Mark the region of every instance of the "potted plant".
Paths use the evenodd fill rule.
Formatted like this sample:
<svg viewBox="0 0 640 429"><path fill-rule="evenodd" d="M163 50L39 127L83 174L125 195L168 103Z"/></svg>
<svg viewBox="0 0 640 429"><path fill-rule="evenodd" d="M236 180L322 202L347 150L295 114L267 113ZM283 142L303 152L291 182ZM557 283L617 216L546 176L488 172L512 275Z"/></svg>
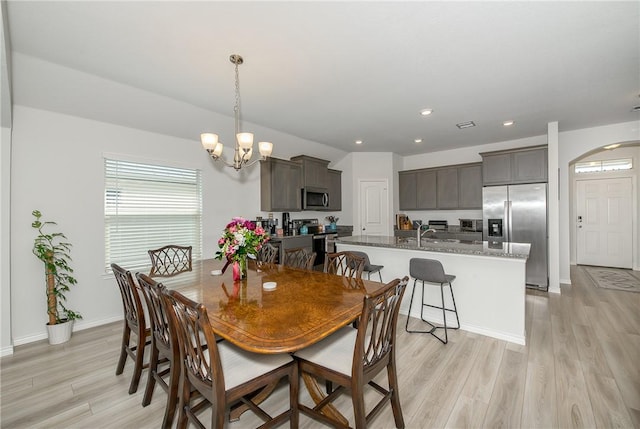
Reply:
<svg viewBox="0 0 640 429"><path fill-rule="evenodd" d="M68 341L71 335L74 320L82 318L81 314L66 308L65 304L66 298L65 293L69 291L71 285L75 285L78 281L72 276L73 270L69 264L71 260L70 253L71 244L67 242L64 234L59 232L48 233L43 230L49 226L58 225L54 222L41 220L42 215L40 211L35 210L31 213L35 218L31 226L39 232L34 241L33 254L44 263L45 269L46 289L48 322L49 344L58 344Z"/></svg>

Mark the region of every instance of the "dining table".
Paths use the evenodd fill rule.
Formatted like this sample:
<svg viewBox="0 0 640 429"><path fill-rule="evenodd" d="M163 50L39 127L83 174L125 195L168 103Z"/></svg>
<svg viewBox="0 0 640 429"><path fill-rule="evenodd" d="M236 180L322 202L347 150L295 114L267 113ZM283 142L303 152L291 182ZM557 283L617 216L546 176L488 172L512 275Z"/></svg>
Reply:
<svg viewBox="0 0 640 429"><path fill-rule="evenodd" d="M202 303L206 307L211 327L216 335L247 351L266 354L281 353L291 353L314 344L355 321L361 314L364 296L381 288L384 284L374 281L349 278L317 271L299 269L275 264L264 264L250 259L246 279L234 281L231 267L223 271L225 262L212 258L193 262L192 270L171 277L155 279L170 289L178 291L195 302ZM316 379L302 377L315 403L322 400L325 396ZM338 419L342 416L334 409L328 406L325 412ZM241 407L232 411L232 419L238 418L246 407ZM255 400L260 401L267 397L271 392L268 388Z"/></svg>

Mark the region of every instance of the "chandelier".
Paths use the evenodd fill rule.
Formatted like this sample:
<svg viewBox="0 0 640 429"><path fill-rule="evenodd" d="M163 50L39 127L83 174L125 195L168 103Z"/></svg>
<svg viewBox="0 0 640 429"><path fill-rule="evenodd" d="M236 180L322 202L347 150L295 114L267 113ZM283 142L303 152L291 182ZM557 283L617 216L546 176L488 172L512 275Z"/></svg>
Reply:
<svg viewBox="0 0 640 429"><path fill-rule="evenodd" d="M236 141L233 162L231 163L227 161L222 157L223 145L218 139L218 134L206 133L201 134L201 143L210 156L216 161L221 160L224 164L239 171L243 166L250 166L261 160L265 160L272 153L273 145L271 142L259 142L258 147L261 157L250 162L253 150L253 133L245 132L240 131L241 120L240 107L240 97L239 74L238 67L243 63L243 59L240 55L232 54L229 59L235 66L235 103L234 107L235 127Z"/></svg>

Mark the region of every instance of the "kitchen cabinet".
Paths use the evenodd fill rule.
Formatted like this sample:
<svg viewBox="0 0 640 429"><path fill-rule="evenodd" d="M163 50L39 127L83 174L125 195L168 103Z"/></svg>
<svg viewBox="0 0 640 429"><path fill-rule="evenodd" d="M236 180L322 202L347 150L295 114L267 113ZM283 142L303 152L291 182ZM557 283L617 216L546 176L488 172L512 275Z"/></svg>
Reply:
<svg viewBox="0 0 640 429"><path fill-rule="evenodd" d="M483 159L482 167L483 173L483 186L512 184L547 182L548 178L547 168L548 164L548 158L547 145L510 150L480 153Z"/></svg>
<svg viewBox="0 0 640 429"><path fill-rule="evenodd" d="M329 204L328 211L341 211L341 202L342 198L341 191L341 174L342 172L338 170L328 169L328 182Z"/></svg>
<svg viewBox="0 0 640 429"><path fill-rule="evenodd" d="M302 207L301 200L302 176L302 168L299 163L270 157L265 160L260 162L261 207L261 211L301 211Z"/></svg>
<svg viewBox="0 0 640 429"><path fill-rule="evenodd" d="M476 163L465 166L462 166L457 169L458 177L458 209L482 209L482 163Z"/></svg>
<svg viewBox="0 0 640 429"><path fill-rule="evenodd" d="M399 172L399 205L401 210L436 210L482 208L482 169L480 163L465 164Z"/></svg>
<svg viewBox="0 0 640 429"><path fill-rule="evenodd" d="M298 162L302 165L303 187L328 188L329 176L328 166L329 161L324 160L304 155L291 157L291 161Z"/></svg>
<svg viewBox="0 0 640 429"><path fill-rule="evenodd" d="M399 208L402 210L413 210L417 209L417 171L404 171L399 173Z"/></svg>
<svg viewBox="0 0 640 429"><path fill-rule="evenodd" d="M313 251L313 240L312 235L299 235L297 236L273 237L270 241L272 245L278 248L278 263L281 264L284 259L284 255L286 250L290 249L299 248L303 248L310 253Z"/></svg>

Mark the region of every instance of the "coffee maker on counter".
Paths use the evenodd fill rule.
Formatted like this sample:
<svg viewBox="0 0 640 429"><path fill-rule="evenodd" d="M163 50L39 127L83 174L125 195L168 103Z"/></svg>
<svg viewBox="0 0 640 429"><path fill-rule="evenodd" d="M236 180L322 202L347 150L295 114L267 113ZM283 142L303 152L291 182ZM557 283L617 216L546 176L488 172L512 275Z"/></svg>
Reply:
<svg viewBox="0 0 640 429"><path fill-rule="evenodd" d="M291 233L290 214L289 212L283 212L282 215L282 223L283 233L284 235L288 235Z"/></svg>

